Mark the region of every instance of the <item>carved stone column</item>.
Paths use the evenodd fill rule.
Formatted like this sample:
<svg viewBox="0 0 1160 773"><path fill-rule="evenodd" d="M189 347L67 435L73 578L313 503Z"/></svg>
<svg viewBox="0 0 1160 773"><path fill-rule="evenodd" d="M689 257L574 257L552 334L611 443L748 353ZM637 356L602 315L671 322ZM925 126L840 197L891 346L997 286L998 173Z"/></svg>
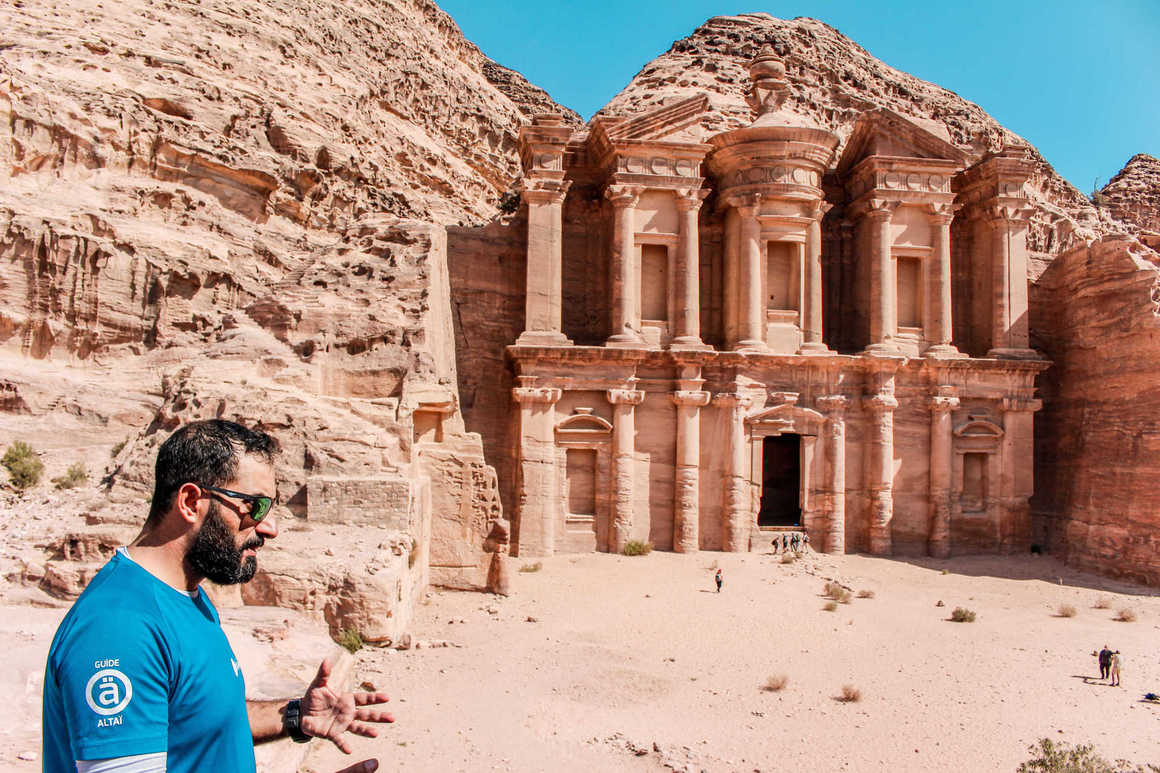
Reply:
<svg viewBox="0 0 1160 773"><path fill-rule="evenodd" d="M676 436L676 460L674 482L674 529L673 548L675 552L697 552L700 546L699 525L699 478L700 456L699 448L700 428L700 408L708 404L710 396L709 392L692 390L677 390L671 396L677 407Z"/></svg>
<svg viewBox="0 0 1160 773"><path fill-rule="evenodd" d="M845 550L845 498L846 494L845 451L845 411L849 401L844 395L832 395L819 398L817 402L818 408L827 417L826 428L826 456L829 462L826 472L825 483L826 496L829 502L829 516L826 533L825 551L832 554L843 554Z"/></svg>
<svg viewBox="0 0 1160 773"><path fill-rule="evenodd" d="M987 356L1026 356L1030 354L1029 345L1026 233L1028 210L1012 206L994 205L989 211L992 233L993 287L992 318L992 349Z"/></svg>
<svg viewBox="0 0 1160 773"><path fill-rule="evenodd" d="M526 181L522 194L528 206L525 329L516 341L517 345L566 345L572 342L562 333L562 205L571 182L539 179Z"/></svg>
<svg viewBox="0 0 1160 773"><path fill-rule="evenodd" d="M515 387L512 396L519 406L519 433L515 554L521 556L549 556L553 554L555 543L555 524L558 517L559 498L557 488L556 454L554 433L555 421L554 406L561 396L563 391L557 388Z"/></svg>
<svg viewBox="0 0 1160 773"><path fill-rule="evenodd" d="M745 431L745 415L753 400L748 396L735 393L723 393L715 396L714 401L728 411L729 433L729 459L722 524L723 531L722 540L723 550L733 552L745 552L749 550L750 524L753 518L752 509L752 484L749 477L748 443Z"/></svg>
<svg viewBox="0 0 1160 773"><path fill-rule="evenodd" d="M1000 529L1000 550L1009 553L1025 552L1029 547L1032 537L1032 529L1029 500L1034 491L1034 467L1029 461L1033 453L1034 436L1033 420L1035 412L1041 409L1042 401L1031 398L1004 398L1001 405L1004 431L1001 444L999 495L1002 504Z"/></svg>
<svg viewBox="0 0 1160 773"><path fill-rule="evenodd" d="M672 342L672 347L685 348L705 348L700 336L699 238L698 215L703 200L710 191L700 189L678 191L676 201L680 219L677 255L677 279L678 283L675 337Z"/></svg>
<svg viewBox="0 0 1160 773"><path fill-rule="evenodd" d="M635 435L635 407L643 402L645 391L630 389L612 389L607 391L607 398L614 408L613 429L613 483L611 544L613 552L621 553L630 537L634 518Z"/></svg>
<svg viewBox="0 0 1160 773"><path fill-rule="evenodd" d="M823 341L823 288L821 254L822 241L820 219L820 208L816 208L808 226L803 265L805 291L801 353L826 353L830 351Z"/></svg>
<svg viewBox="0 0 1160 773"><path fill-rule="evenodd" d="M953 334L951 252L950 227L953 217L953 208L946 204L931 204L929 210L929 219L932 227L934 247L930 275L931 287L928 296L931 300L930 328L926 333L931 346L925 351L925 356L939 358L958 358L963 356L951 342Z"/></svg>
<svg viewBox="0 0 1160 773"><path fill-rule="evenodd" d="M952 482L952 413L960 404L953 387L939 386L937 394L930 398L931 415L930 436L930 522L928 542L928 552L932 557L947 558L950 554L950 524L952 508L951 496Z"/></svg>
<svg viewBox="0 0 1160 773"><path fill-rule="evenodd" d="M725 214L723 241L723 279L722 316L726 348L736 348L738 342L742 337L740 316L741 312L740 289L740 217L735 207L729 207Z"/></svg>
<svg viewBox="0 0 1160 773"><path fill-rule="evenodd" d="M870 344L866 351L872 353L894 353L898 350L895 341L897 330L897 291L896 270L892 254L891 221L893 211L897 206L896 202L873 199L865 216L870 232L870 252L872 281L870 297Z"/></svg>
<svg viewBox="0 0 1160 773"><path fill-rule="evenodd" d="M869 531L870 553L877 555L888 555L892 554L893 480L894 469L893 434L893 413L898 404L894 396L893 377L883 385L882 390L867 400L867 406L871 419L869 442L868 486L870 493L870 526Z"/></svg>
<svg viewBox="0 0 1160 773"><path fill-rule="evenodd" d="M613 237L611 253L612 296L611 335L606 344L612 346L643 346L643 340L640 334L638 273L636 267L634 212L642 189L636 186L612 185L604 193L613 206Z"/></svg>
<svg viewBox="0 0 1160 773"><path fill-rule="evenodd" d="M740 218L740 247L741 267L739 279L741 285L739 294L743 302L740 317L740 338L735 348L744 350L765 351L765 305L763 295L764 251L761 239L761 226L757 217L759 209L759 196L754 195L751 203L737 208Z"/></svg>

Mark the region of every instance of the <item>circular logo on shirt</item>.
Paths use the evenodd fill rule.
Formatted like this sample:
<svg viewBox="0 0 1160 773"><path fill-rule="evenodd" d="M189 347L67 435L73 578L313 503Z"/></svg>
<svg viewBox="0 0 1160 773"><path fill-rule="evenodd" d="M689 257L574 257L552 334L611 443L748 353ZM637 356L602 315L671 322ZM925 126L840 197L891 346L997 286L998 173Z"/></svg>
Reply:
<svg viewBox="0 0 1160 773"><path fill-rule="evenodd" d="M117 669L104 669L98 671L91 677L86 686L85 693L86 700L90 708L96 713L103 716L109 716L117 714L124 710L132 698L132 686L129 678Z"/></svg>

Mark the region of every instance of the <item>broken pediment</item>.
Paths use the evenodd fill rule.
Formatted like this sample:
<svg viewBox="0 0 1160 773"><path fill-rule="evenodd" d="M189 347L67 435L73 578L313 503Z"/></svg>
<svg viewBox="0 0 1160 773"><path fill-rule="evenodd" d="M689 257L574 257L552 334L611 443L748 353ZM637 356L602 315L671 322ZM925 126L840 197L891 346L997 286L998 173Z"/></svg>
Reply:
<svg viewBox="0 0 1160 773"><path fill-rule="evenodd" d="M627 118L601 118L594 121L593 136L601 136L610 144L644 142L657 142L700 143L702 138L701 117L709 108L709 98L701 94L668 104L646 113Z"/></svg>
<svg viewBox="0 0 1160 773"><path fill-rule="evenodd" d="M956 162L961 168L970 162L968 154L951 143L945 126L937 122L910 118L884 108L862 113L858 120L838 164L838 174L845 175L865 159L872 156L947 161Z"/></svg>

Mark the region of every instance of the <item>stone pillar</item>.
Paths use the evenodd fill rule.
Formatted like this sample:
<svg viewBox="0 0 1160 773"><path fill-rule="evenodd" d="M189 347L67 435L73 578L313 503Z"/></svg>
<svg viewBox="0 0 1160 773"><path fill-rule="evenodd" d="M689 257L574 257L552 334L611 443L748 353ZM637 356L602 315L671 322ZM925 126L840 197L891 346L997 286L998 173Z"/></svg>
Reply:
<svg viewBox="0 0 1160 773"><path fill-rule="evenodd" d="M677 407L676 434L676 451L674 505L674 529L673 548L675 552L697 552L700 546L699 521L700 408L708 404L710 396L709 392L692 390L677 390L671 396Z"/></svg>
<svg viewBox="0 0 1160 773"><path fill-rule="evenodd" d="M893 353L897 351L895 340L897 332L897 286L896 271L892 253L891 224L892 212L898 206L895 202L873 199L865 216L870 232L870 254L872 280L870 298L870 344L866 351L873 353Z"/></svg>
<svg viewBox="0 0 1160 773"><path fill-rule="evenodd" d="M1027 211L1018 207L995 205L991 209L993 293L992 312L992 349L987 356L1029 356L1028 290L1026 243Z"/></svg>
<svg viewBox="0 0 1160 773"><path fill-rule="evenodd" d="M715 396L715 401L727 410L729 426L729 459L722 524L722 549L731 552L745 552L749 550L750 524L753 518L749 458L749 446L744 423L747 410L753 401L749 396L734 393L722 393Z"/></svg>
<svg viewBox="0 0 1160 773"><path fill-rule="evenodd" d="M562 331L562 206L571 181L528 180L521 193L528 206L525 329L516 341L517 345L564 345L571 344Z"/></svg>
<svg viewBox="0 0 1160 773"><path fill-rule="evenodd" d="M930 279L931 285L928 295L933 307L929 316L931 324L927 336L930 346L924 354L929 357L964 357L951 342L953 335L952 300L952 281L950 227L953 217L953 208L946 204L932 204L929 217L932 228L934 248L931 263Z"/></svg>
<svg viewBox="0 0 1160 773"><path fill-rule="evenodd" d="M611 324L612 334L605 344L612 346L643 346L643 340L640 334L638 272L636 266L636 254L634 212L642 189L636 186L614 185L607 188L605 195L613 206L613 227L611 257L611 269L612 285Z"/></svg>
<svg viewBox="0 0 1160 773"><path fill-rule="evenodd" d="M845 412L848 402L844 395L832 395L819 398L817 402L818 408L827 417L826 428L826 455L828 462L825 480L826 496L829 502L829 513L824 550L832 554L843 554L845 550L845 499L846 495L845 470Z"/></svg>
<svg viewBox="0 0 1160 773"><path fill-rule="evenodd" d="M893 377L889 377L880 392L866 400L871 420L869 439L868 488L870 492L870 526L869 530L870 552L875 555L888 555L892 554L893 480L894 470L893 411L899 405L894 397Z"/></svg>
<svg viewBox="0 0 1160 773"><path fill-rule="evenodd" d="M931 415L930 436L930 524L928 542L928 552L932 557L947 558L950 554L950 524L952 508L951 494L952 486L952 414L959 404L959 400L951 386L940 386L930 400Z"/></svg>
<svg viewBox="0 0 1160 773"><path fill-rule="evenodd" d="M740 268L739 277L742 306L739 318L739 340L736 345L737 349L760 351L766 350L765 337L765 301L763 294L764 257L765 253L761 239L761 227L758 219L759 197L754 195L753 204L737 207L740 218Z"/></svg>
<svg viewBox="0 0 1160 773"><path fill-rule="evenodd" d="M1001 519L999 526L1000 550L1007 553L1025 552L1029 547L1032 539L1032 527L1029 500L1034 491L1034 466L1028 462L1033 455L1034 433L1033 421L1034 413L1043 407L1041 400L1026 398L1004 398L1001 405L1003 416L1004 433L1001 441L999 496L1002 502Z"/></svg>
<svg viewBox="0 0 1160 773"><path fill-rule="evenodd" d="M520 556L550 556L554 553L555 531L559 501L557 482L554 405L561 398L562 390L556 388L516 387L513 391L513 397L519 406L519 432L516 529L516 554Z"/></svg>
<svg viewBox="0 0 1160 773"><path fill-rule="evenodd" d="M645 395L644 391L631 389L612 389L607 391L607 398L614 408L613 429L613 483L611 545L613 552L622 553L626 542L630 539L634 516L635 434L635 406L641 404Z"/></svg>
<svg viewBox="0 0 1160 773"><path fill-rule="evenodd" d="M830 351L823 341L823 290L821 252L822 241L820 219L820 210L816 210L807 228L803 271L804 275L803 322L803 342L801 348L801 353L826 353Z"/></svg>
<svg viewBox="0 0 1160 773"><path fill-rule="evenodd" d="M672 347L685 348L705 348L700 336L699 238L698 215L703 200L708 194L707 190L696 189L678 191L676 201L680 219L677 253L677 300L675 337L672 342Z"/></svg>
<svg viewBox="0 0 1160 773"><path fill-rule="evenodd" d="M740 312L741 306L739 289L740 285L740 217L735 207L729 207L725 214L723 241L723 279L722 312L726 348L735 348L740 338Z"/></svg>

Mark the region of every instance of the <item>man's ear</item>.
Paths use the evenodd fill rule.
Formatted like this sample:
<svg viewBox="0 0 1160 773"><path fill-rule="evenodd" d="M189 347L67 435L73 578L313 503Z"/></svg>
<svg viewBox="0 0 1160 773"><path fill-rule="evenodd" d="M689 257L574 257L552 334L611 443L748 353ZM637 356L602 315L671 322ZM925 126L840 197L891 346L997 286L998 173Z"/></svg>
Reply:
<svg viewBox="0 0 1160 773"><path fill-rule="evenodd" d="M192 483L184 483L175 494L173 508L182 520L191 525L198 523L202 516L199 502L203 498L201 488Z"/></svg>

